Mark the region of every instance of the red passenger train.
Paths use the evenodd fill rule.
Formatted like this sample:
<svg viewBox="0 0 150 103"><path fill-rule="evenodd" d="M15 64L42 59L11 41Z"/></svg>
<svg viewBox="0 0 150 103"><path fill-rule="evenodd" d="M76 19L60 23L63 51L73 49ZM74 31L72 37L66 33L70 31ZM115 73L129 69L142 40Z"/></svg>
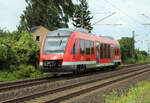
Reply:
<svg viewBox="0 0 150 103"><path fill-rule="evenodd" d="M89 69L100 68L102 68L108 66L114 66L112 67L119 65L121 62L120 49L120 45L118 41L113 39L109 37L95 36L97 35L89 34L86 30L82 29L69 29L65 28L67 29L60 29L50 32L44 37L43 42L41 47L40 58L40 66L42 67L42 71L45 73L61 74L72 73L82 73Z"/></svg>

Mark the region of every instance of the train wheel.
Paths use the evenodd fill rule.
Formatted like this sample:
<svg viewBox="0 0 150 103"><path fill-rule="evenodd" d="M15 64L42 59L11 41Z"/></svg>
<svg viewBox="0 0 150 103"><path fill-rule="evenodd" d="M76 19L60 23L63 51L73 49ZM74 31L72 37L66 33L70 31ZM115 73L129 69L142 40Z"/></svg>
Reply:
<svg viewBox="0 0 150 103"><path fill-rule="evenodd" d="M116 70L118 66L116 65L115 65L111 67L111 70Z"/></svg>
<svg viewBox="0 0 150 103"><path fill-rule="evenodd" d="M86 66L82 65L78 65L80 66L77 66L77 73L80 74L84 73L86 70Z"/></svg>
<svg viewBox="0 0 150 103"><path fill-rule="evenodd" d="M53 74L54 78L55 77L59 76L57 74Z"/></svg>

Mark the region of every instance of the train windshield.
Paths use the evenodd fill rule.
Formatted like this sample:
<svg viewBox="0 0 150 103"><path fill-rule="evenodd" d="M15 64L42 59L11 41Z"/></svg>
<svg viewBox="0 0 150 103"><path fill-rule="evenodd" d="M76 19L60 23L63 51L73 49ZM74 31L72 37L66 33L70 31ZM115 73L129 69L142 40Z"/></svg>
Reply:
<svg viewBox="0 0 150 103"><path fill-rule="evenodd" d="M69 37L47 37L45 42L44 49L44 54L48 54L59 53L64 53L65 51L65 50Z"/></svg>

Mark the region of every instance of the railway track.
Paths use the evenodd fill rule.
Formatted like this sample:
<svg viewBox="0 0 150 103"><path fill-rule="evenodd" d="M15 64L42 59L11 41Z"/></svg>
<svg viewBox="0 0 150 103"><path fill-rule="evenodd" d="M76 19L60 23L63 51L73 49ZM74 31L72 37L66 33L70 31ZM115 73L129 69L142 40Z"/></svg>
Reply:
<svg viewBox="0 0 150 103"><path fill-rule="evenodd" d="M15 89L22 88L30 86L38 85L39 84L51 82L63 80L67 79L71 79L73 78L85 76L92 75L92 73L94 74L98 73L102 73L104 71L96 71L96 72L94 71L86 74L75 76L68 77L69 75L64 76L60 77L47 77L32 79L21 80L9 82L4 82L0 83L0 92L11 90ZM120 67L119 66L119 70L120 68L131 67L142 65L145 65L143 64L134 65L136 64L130 64L132 65L128 65Z"/></svg>
<svg viewBox="0 0 150 103"><path fill-rule="evenodd" d="M135 67L132 69L126 69L126 71L118 72L118 73L107 76L97 78L93 78L89 80L87 78L87 80L72 84L71 84L67 86L62 87L51 90L41 91L39 93L35 93L31 95L25 96L18 98L13 99L4 101L1 102L4 103L13 103L26 101L28 102L29 103L33 102L38 103L56 103L61 102L70 98L75 97L88 92L92 91L96 89L106 87L104 86L110 85L117 82L127 79L128 79L135 76L143 74L146 72L150 72L150 65L146 65L144 66L139 66ZM128 67L132 67L133 65L132 66L128 66ZM32 101L28 101L26 100L30 100ZM41 97L40 98L40 99L37 98Z"/></svg>

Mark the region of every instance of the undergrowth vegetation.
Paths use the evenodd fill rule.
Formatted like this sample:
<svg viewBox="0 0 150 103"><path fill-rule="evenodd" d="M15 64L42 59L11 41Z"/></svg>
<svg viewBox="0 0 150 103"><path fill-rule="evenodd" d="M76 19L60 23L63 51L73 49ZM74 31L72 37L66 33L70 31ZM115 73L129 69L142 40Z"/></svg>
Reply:
<svg viewBox="0 0 150 103"><path fill-rule="evenodd" d="M31 65L22 65L24 64L21 65L17 67L13 65L11 65L10 70L1 70L0 73L0 81L8 81L21 79L30 78L44 77L44 74L41 73L40 69L38 69L34 67Z"/></svg>
<svg viewBox="0 0 150 103"><path fill-rule="evenodd" d="M150 103L150 97L149 99L150 95L150 91L149 93L150 89L150 82L146 82L144 81L139 83L138 82L137 87L131 87L125 94L125 92L121 94L117 95L119 94L115 91L114 91L108 95L104 95L105 99L105 103Z"/></svg>

